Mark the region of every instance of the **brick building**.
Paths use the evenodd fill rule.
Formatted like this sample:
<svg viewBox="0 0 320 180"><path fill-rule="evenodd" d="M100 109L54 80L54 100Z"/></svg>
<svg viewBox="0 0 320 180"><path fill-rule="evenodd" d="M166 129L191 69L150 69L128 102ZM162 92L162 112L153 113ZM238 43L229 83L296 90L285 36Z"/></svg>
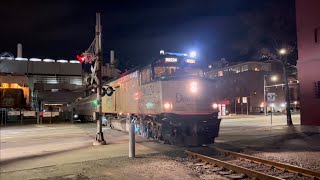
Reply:
<svg viewBox="0 0 320 180"><path fill-rule="evenodd" d="M320 73L319 69L320 65L320 1L318 0L296 0L296 21L297 29L298 51L298 60L297 62L299 79L301 82L301 125L315 125L320 126L320 119L319 115L320 103Z"/></svg>
<svg viewBox="0 0 320 180"><path fill-rule="evenodd" d="M275 93L275 101L266 103L269 112L272 106L274 107L273 111L278 112L283 112L285 109L285 93L282 65L279 61L269 61L251 61L235 64L234 65L226 64L218 66L209 66L211 67L206 73L206 77L215 80L218 87L215 91L218 99L218 103L221 111L221 115L226 115L230 113L235 114L247 114L260 113L264 111L264 95L271 93ZM294 66L289 78L290 98L292 107L299 107L299 82L295 76L294 70Z"/></svg>

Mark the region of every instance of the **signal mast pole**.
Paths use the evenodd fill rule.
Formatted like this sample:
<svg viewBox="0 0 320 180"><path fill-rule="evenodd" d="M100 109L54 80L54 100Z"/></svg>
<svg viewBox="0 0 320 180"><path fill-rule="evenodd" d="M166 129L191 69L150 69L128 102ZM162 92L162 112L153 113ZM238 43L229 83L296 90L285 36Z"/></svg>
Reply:
<svg viewBox="0 0 320 180"><path fill-rule="evenodd" d="M96 138L94 144L95 145L104 145L107 143L106 142L103 135L102 128L102 94L101 96L102 91L101 72L102 58L102 54L101 35L101 28L100 13L96 13L96 25L95 32L96 30L95 40L96 38L95 45L95 53L97 57L97 59L95 63L97 63L96 65L97 81L96 79L97 87L97 99L98 103L97 108L98 112L96 117L97 119L97 129Z"/></svg>

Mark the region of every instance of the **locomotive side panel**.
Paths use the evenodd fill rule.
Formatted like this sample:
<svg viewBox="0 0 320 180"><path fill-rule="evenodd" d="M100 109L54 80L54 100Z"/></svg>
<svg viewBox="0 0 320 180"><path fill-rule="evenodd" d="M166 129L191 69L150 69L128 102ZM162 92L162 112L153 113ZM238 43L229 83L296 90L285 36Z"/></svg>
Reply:
<svg viewBox="0 0 320 180"><path fill-rule="evenodd" d="M109 85L113 87L114 87L115 91L112 96L104 96L102 99L102 112L107 113L138 113L138 105L139 99L137 98L140 90L138 73L136 70L135 72L122 77L108 84Z"/></svg>
<svg viewBox="0 0 320 180"><path fill-rule="evenodd" d="M141 95L139 99L139 113L142 114L157 114L161 113L161 108L162 104L161 97L161 81L155 81L150 83L142 85L140 93Z"/></svg>

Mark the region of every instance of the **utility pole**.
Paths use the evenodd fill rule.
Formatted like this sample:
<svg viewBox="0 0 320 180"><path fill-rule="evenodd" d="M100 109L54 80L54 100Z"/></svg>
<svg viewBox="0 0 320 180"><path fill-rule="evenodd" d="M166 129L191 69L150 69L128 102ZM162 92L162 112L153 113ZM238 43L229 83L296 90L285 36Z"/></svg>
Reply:
<svg viewBox="0 0 320 180"><path fill-rule="evenodd" d="M266 79L267 75L264 75L264 85L263 86L264 90L263 88L264 94L263 108L264 110L265 116L267 116L267 110L266 95Z"/></svg>
<svg viewBox="0 0 320 180"><path fill-rule="evenodd" d="M281 61L283 66L283 72L285 83L286 99L286 107L287 121L287 125L291 126L292 125L293 125L291 116L290 101L290 91L288 83L287 68L286 70L287 64L287 57L286 54L283 61L282 56L279 57L281 57Z"/></svg>
<svg viewBox="0 0 320 180"><path fill-rule="evenodd" d="M102 58L102 54L101 35L101 26L100 13L96 13L96 25L95 32L96 30L95 45L95 53L97 57L97 59L95 63L97 63L96 66L97 78L96 82L97 86L97 97L98 103L97 108L98 112L96 118L97 116L97 129L96 138L94 144L97 145L104 145L106 144L106 140L105 142L103 134L102 129L102 94L101 96L102 91L101 72Z"/></svg>

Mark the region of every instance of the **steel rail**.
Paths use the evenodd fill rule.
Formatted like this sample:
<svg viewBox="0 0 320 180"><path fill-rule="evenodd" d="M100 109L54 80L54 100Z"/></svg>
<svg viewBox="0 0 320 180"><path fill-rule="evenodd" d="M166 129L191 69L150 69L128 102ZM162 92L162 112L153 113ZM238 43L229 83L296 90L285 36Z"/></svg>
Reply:
<svg viewBox="0 0 320 180"><path fill-rule="evenodd" d="M261 180L278 180L283 179L278 177L277 177L266 174L253 170L252 170L242 167L229 163L213 158L189 151L184 151L188 154L193 157L201 159L201 160L209 163L214 164L220 167L221 167L240 173L247 175L247 176L257 178Z"/></svg>
<svg viewBox="0 0 320 180"><path fill-rule="evenodd" d="M313 179L320 179L320 172L315 171L300 167L283 163L276 162L248 155L231 151L218 148L214 148L221 152L225 153L225 154L246 159L259 163L272 166L281 169L286 170L290 172L301 174L305 176L307 176Z"/></svg>

